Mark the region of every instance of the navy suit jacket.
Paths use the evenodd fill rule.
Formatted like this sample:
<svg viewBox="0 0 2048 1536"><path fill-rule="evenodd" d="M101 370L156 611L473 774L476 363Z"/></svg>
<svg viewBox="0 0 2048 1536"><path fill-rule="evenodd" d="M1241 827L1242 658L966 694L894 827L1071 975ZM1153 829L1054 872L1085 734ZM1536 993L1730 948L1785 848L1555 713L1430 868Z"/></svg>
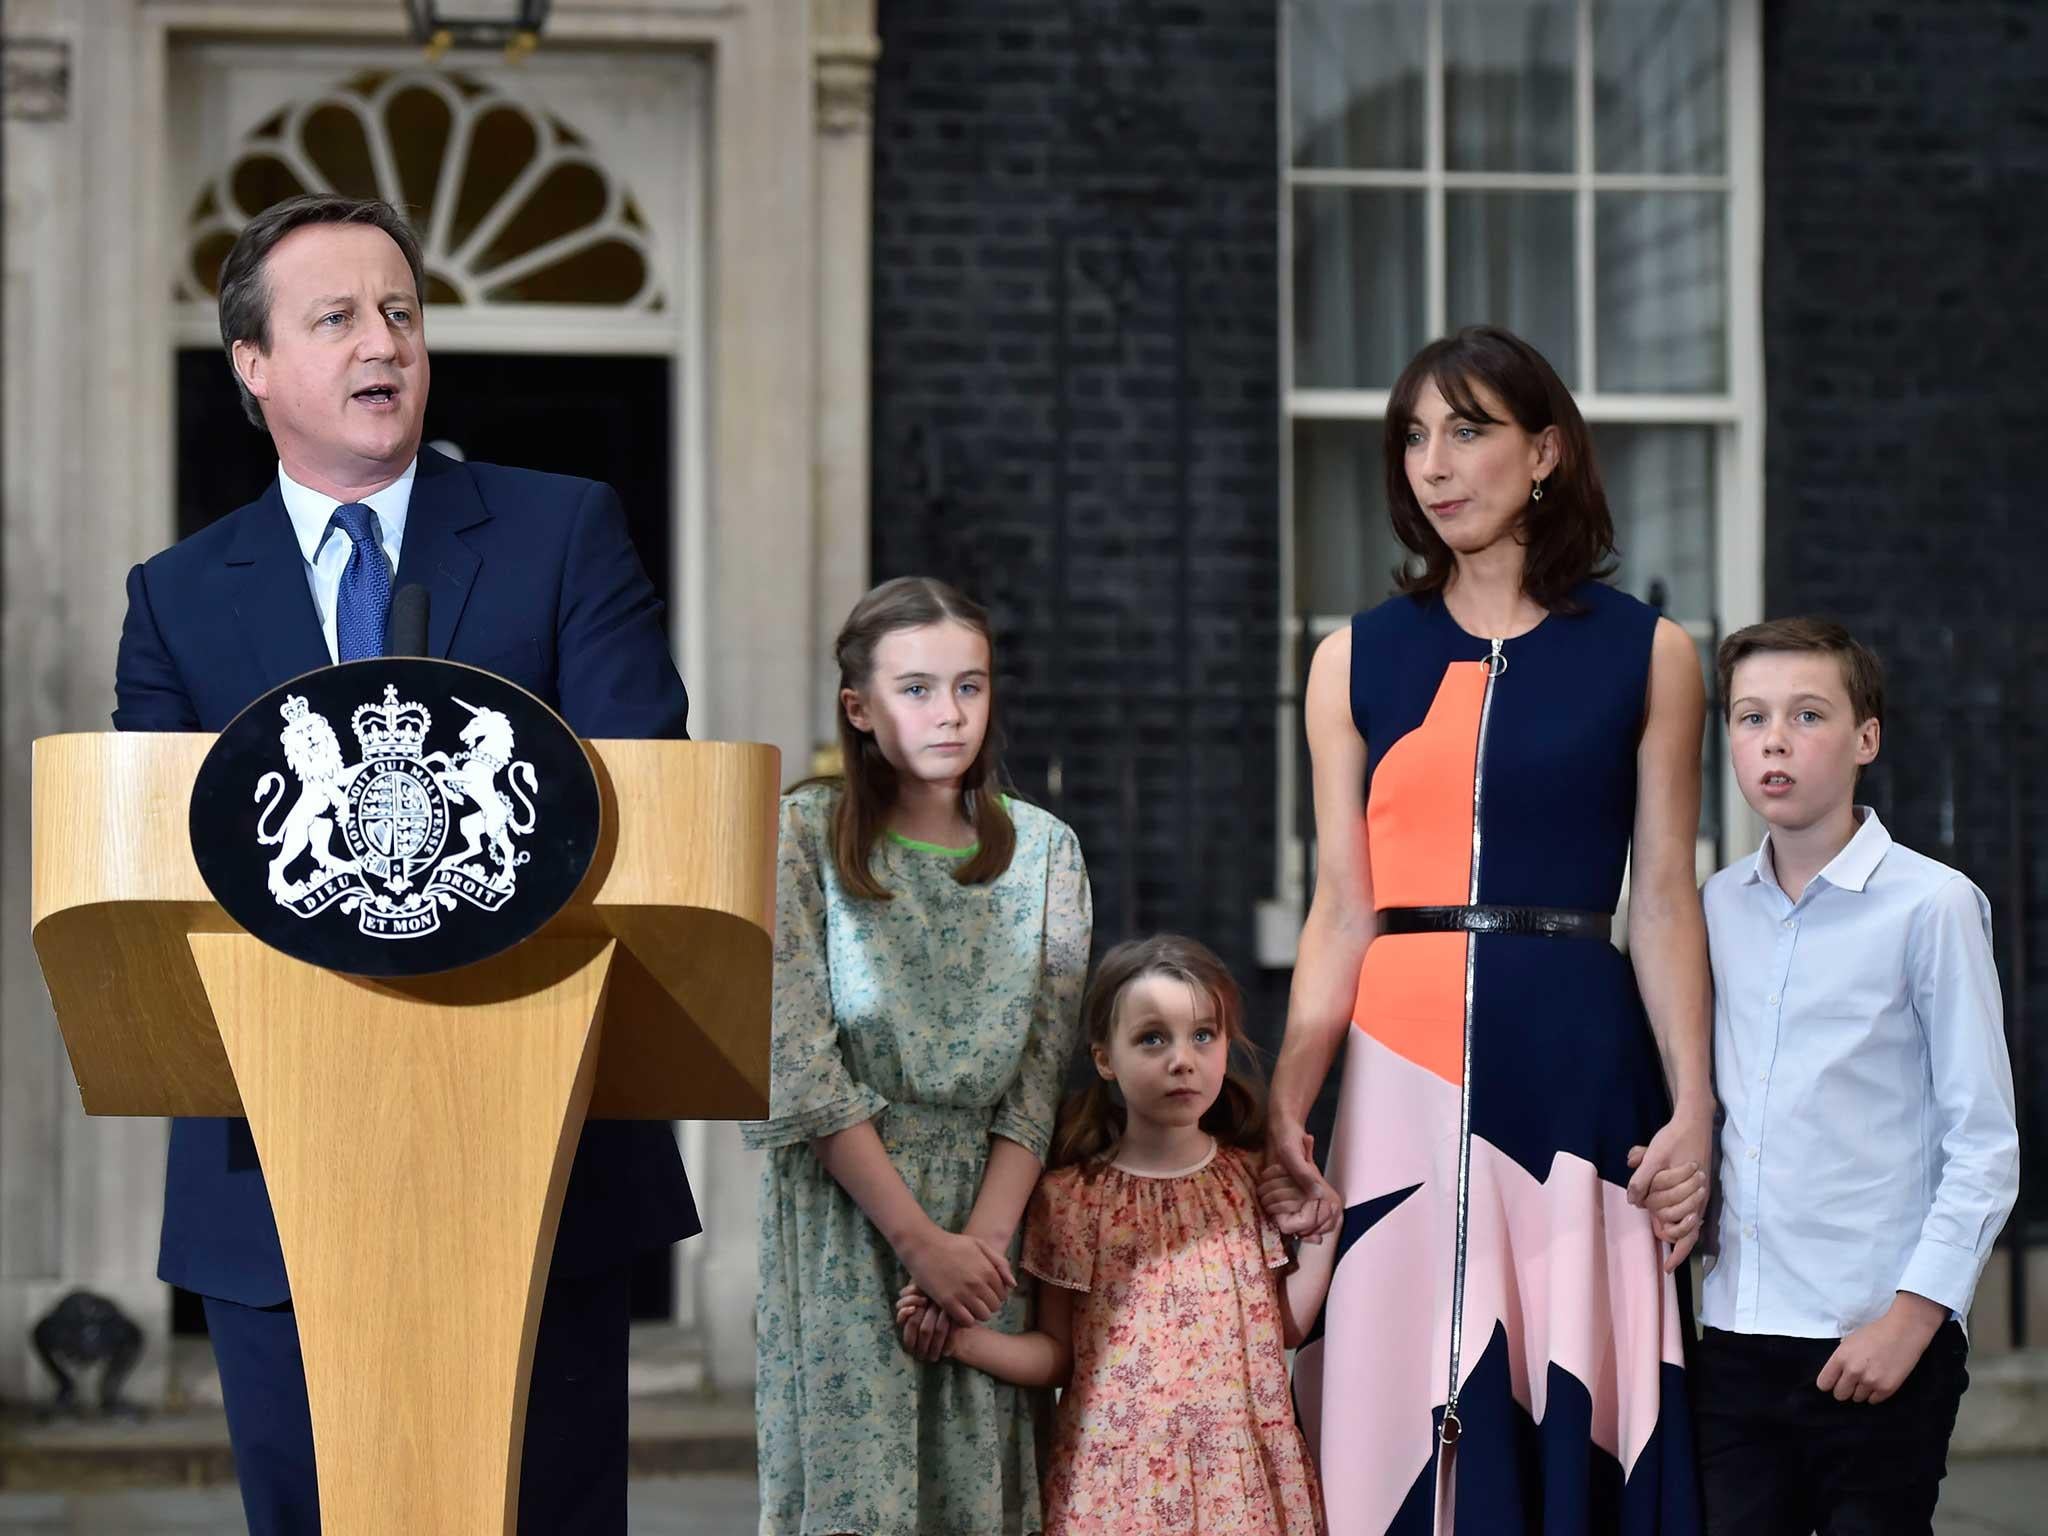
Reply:
<svg viewBox="0 0 2048 1536"><path fill-rule="evenodd" d="M685 738L687 697L667 647L661 606L630 544L616 493L598 482L454 460L421 448L395 584L421 583L430 593L429 653L495 671L547 701L581 737ZM262 497L131 570L117 664L115 726L120 730L218 731L258 696L329 661L303 562L276 480ZM276 1229L248 1123L239 1119L180 1119L172 1122L159 1278L200 1293L251 1306L276 1306L290 1295ZM670 1126L660 1121L587 1124L577 1152L563 1208L551 1272L565 1277L596 1272L701 1230Z"/></svg>

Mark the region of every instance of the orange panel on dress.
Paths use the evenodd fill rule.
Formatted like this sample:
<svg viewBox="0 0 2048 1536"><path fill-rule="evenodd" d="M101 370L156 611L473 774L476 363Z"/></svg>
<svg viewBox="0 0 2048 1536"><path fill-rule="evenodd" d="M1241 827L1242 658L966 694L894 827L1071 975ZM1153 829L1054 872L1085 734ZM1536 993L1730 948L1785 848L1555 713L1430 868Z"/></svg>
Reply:
<svg viewBox="0 0 2048 1536"><path fill-rule="evenodd" d="M1375 772L1367 812L1373 900L1378 907L1466 905L1470 895L1474 779L1479 727L1487 677L1485 662L1450 664L1423 723L1389 747Z"/></svg>
<svg viewBox="0 0 2048 1536"><path fill-rule="evenodd" d="M1462 1082L1466 948L1472 936L1461 932L1392 935L1376 940L1369 946L1359 979L1356 1025L1391 1050L1454 1084Z"/></svg>
<svg viewBox="0 0 2048 1536"><path fill-rule="evenodd" d="M1477 661L1449 666L1423 723L1391 746L1376 769L1368 809L1368 852L1376 907L1466 905L1470 896L1474 775L1487 668ZM1370 944L1359 976L1355 1023L1396 1053L1453 1083L1462 1081L1466 953L1470 935L1454 933L1390 935Z"/></svg>

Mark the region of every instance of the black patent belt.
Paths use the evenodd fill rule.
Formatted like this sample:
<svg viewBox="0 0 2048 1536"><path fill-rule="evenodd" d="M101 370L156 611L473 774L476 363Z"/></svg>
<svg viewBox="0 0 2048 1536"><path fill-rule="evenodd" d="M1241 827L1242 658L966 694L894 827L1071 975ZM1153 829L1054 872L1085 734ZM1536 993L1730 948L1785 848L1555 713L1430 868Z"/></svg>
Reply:
<svg viewBox="0 0 2048 1536"><path fill-rule="evenodd" d="M1380 934L1406 934L1456 931L1609 940L1612 929L1612 914L1590 910L1498 905L1469 905L1390 908L1378 910Z"/></svg>

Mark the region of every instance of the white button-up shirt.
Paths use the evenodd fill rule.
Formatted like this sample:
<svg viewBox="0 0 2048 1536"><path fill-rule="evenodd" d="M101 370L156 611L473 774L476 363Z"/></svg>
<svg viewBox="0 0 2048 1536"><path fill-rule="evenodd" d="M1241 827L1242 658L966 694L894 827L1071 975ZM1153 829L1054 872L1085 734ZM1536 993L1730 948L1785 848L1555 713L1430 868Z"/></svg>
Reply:
<svg viewBox="0 0 2048 1536"><path fill-rule="evenodd" d="M306 576L331 661L337 657L337 615L339 586L353 546L347 534L331 524L334 511L341 504L338 500L293 481L280 464L278 473L281 495L306 564ZM361 499L376 515L380 543L389 562L394 589L402 541L417 464L416 458L395 483Z"/></svg>
<svg viewBox="0 0 2048 1536"><path fill-rule="evenodd" d="M1874 812L1860 806L1857 834L1792 903L1776 880L1768 836L1756 855L1712 876L1703 892L1713 970L1715 1085L1724 1116L1717 1174L1718 1250L1705 1279L1701 1321L1726 1331L1814 1338L1840 1337L1883 1314L1901 1289L1928 1297L1966 1319L1978 1278L2016 1198L2019 1171L2014 1092L1992 950L1989 902L1961 873L1894 843Z"/></svg>

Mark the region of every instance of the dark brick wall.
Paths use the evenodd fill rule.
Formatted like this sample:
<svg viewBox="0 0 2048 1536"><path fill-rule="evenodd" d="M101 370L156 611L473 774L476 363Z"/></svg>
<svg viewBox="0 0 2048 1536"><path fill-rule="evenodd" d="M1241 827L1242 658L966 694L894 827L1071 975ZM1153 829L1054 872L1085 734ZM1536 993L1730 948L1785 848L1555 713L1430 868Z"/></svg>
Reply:
<svg viewBox="0 0 2048 1536"><path fill-rule="evenodd" d="M1285 977L1259 977L1252 956L1253 906L1271 887L1278 626L1277 18L1272 0L882 0L876 110L874 289L874 567L877 578L917 571L950 578L991 608L997 621L1011 772L1023 792L1073 823L1091 860L1099 949L1124 936L1176 927L1217 947L1252 991L1261 1032L1277 1036Z"/></svg>
<svg viewBox="0 0 2048 1536"><path fill-rule="evenodd" d="M2022 1087L2030 1144L2021 1205L2035 1222L2048 1222L2048 676L2048 523L2041 494L2048 471L2048 301L2048 9L2033 0L1770 0L1765 9L1766 598L1772 614L1818 611L1836 616L1879 648L1891 673L1887 733L1866 792L1900 840L1964 869L1991 898L2008 1004L2023 1009L2029 1028Z"/></svg>

